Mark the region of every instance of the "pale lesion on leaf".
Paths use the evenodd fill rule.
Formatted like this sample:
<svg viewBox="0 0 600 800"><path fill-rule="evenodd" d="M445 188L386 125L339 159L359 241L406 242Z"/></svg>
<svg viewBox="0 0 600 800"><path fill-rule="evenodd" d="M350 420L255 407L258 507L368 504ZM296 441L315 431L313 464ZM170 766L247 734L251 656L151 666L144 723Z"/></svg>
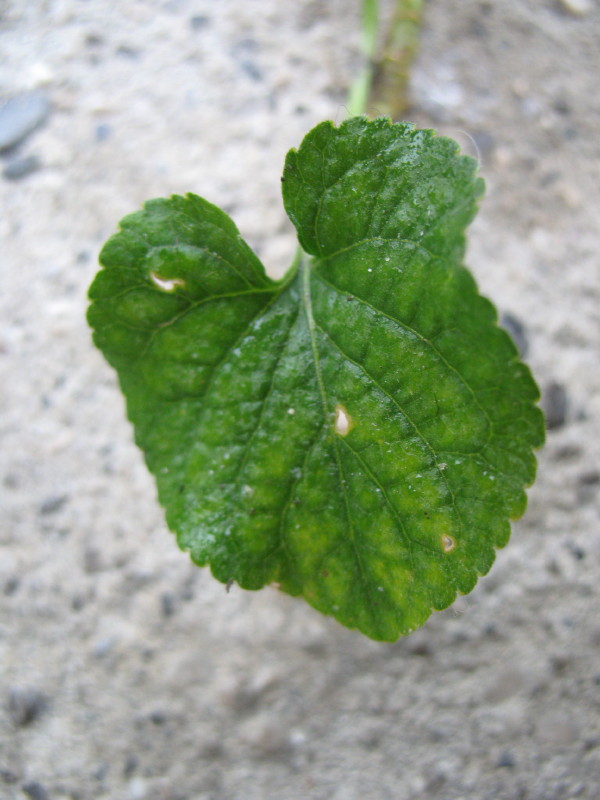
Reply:
<svg viewBox="0 0 600 800"><path fill-rule="evenodd" d="M150 272L149 277L155 286L162 291L167 292L172 292L179 288L185 288L185 281L180 278L171 278L173 279L163 278L155 272Z"/></svg>
<svg viewBox="0 0 600 800"><path fill-rule="evenodd" d="M335 408L334 417L334 429L337 434L341 436L347 436L354 424L353 420L343 405L338 403Z"/></svg>

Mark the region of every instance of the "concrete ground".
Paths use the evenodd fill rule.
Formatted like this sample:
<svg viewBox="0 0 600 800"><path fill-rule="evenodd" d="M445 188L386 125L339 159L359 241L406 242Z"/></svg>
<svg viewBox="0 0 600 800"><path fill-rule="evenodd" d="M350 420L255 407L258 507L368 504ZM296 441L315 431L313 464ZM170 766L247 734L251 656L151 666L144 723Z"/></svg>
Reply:
<svg viewBox="0 0 600 800"><path fill-rule="evenodd" d="M550 427L526 515L478 589L395 645L374 643L270 588L257 593L225 589L178 550L155 499L154 485L134 444L113 373L92 346L84 315L98 251L120 219L150 197L193 191L226 209L274 275L282 273L294 253L294 238L280 201L279 180L285 152L321 119L343 120L346 89L357 69L359 0L220 0L129 1L0 0L0 97L26 98L17 112L37 128L27 135L3 128L11 144L0 155L0 690L0 797L7 800L459 800L596 800L600 795L600 269L600 92L600 5L594 0L429 0L412 85L411 120L450 135L479 157L488 192L470 233L469 264L519 340L541 386Z"/></svg>

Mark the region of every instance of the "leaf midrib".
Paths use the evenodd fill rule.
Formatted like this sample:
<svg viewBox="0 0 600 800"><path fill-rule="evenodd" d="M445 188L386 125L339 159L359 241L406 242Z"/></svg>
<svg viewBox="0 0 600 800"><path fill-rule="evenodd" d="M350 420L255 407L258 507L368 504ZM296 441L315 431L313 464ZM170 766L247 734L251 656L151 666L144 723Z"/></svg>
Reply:
<svg viewBox="0 0 600 800"><path fill-rule="evenodd" d="M306 316L317 380L322 402L325 425L331 422L333 412L329 410L316 338L316 324L313 316L310 283L311 270L308 261L308 256L305 256L301 264L302 278L302 300ZM350 539L358 567L360 571L363 584L368 594L371 594L370 582L366 578L365 570L357 543L347 492L347 483L344 477L342 462L337 437L332 431L330 435L332 439L340 485L346 514L347 526L350 533Z"/></svg>

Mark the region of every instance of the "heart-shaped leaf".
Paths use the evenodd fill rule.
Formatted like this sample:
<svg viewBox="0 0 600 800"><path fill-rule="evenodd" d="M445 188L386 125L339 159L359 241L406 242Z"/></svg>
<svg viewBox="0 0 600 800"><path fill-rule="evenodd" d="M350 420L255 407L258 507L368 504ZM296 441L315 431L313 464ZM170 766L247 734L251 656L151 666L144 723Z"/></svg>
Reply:
<svg viewBox="0 0 600 800"><path fill-rule="evenodd" d="M521 516L527 503L523 489L536 475L532 450L544 441L543 417L537 407L538 389L507 334L497 326L494 307L478 294L472 277L462 266L465 227L472 218L483 187L471 159L459 156L454 142L408 125L354 118L337 128L330 123L319 124L287 158L283 179L284 202L303 249L283 282L273 282L226 214L195 195L150 201L142 211L126 218L101 252L102 269L91 286L89 318L97 345L118 372L137 440L158 483L159 497L178 542L200 566L209 564L216 578L253 590L272 582L374 639L392 640L422 624L432 612L472 589L510 535L509 519Z"/></svg>

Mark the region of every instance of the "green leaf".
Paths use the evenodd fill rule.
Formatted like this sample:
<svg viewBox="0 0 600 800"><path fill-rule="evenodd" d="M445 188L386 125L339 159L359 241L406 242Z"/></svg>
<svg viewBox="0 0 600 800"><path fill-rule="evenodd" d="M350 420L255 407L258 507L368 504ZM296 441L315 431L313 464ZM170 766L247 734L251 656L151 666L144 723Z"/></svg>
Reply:
<svg viewBox="0 0 600 800"><path fill-rule="evenodd" d="M118 372L137 440L156 479L169 526L197 565L209 564L216 578L255 590L270 582L375 639L393 640L423 624L433 610L447 607L458 594L470 591L510 536L509 519L521 516L527 504L523 487L533 482L536 464L531 450L544 442L543 417L535 404L539 391L508 335L497 326L494 307L478 294L472 276L461 266L465 232L483 188L472 160L458 155L456 143L404 124L354 118L339 126L321 123L287 156L283 180L284 203L304 250L282 283L271 281L226 214L194 195L151 201L138 213L124 219L101 253L102 269L91 286L89 318L97 345Z"/></svg>

